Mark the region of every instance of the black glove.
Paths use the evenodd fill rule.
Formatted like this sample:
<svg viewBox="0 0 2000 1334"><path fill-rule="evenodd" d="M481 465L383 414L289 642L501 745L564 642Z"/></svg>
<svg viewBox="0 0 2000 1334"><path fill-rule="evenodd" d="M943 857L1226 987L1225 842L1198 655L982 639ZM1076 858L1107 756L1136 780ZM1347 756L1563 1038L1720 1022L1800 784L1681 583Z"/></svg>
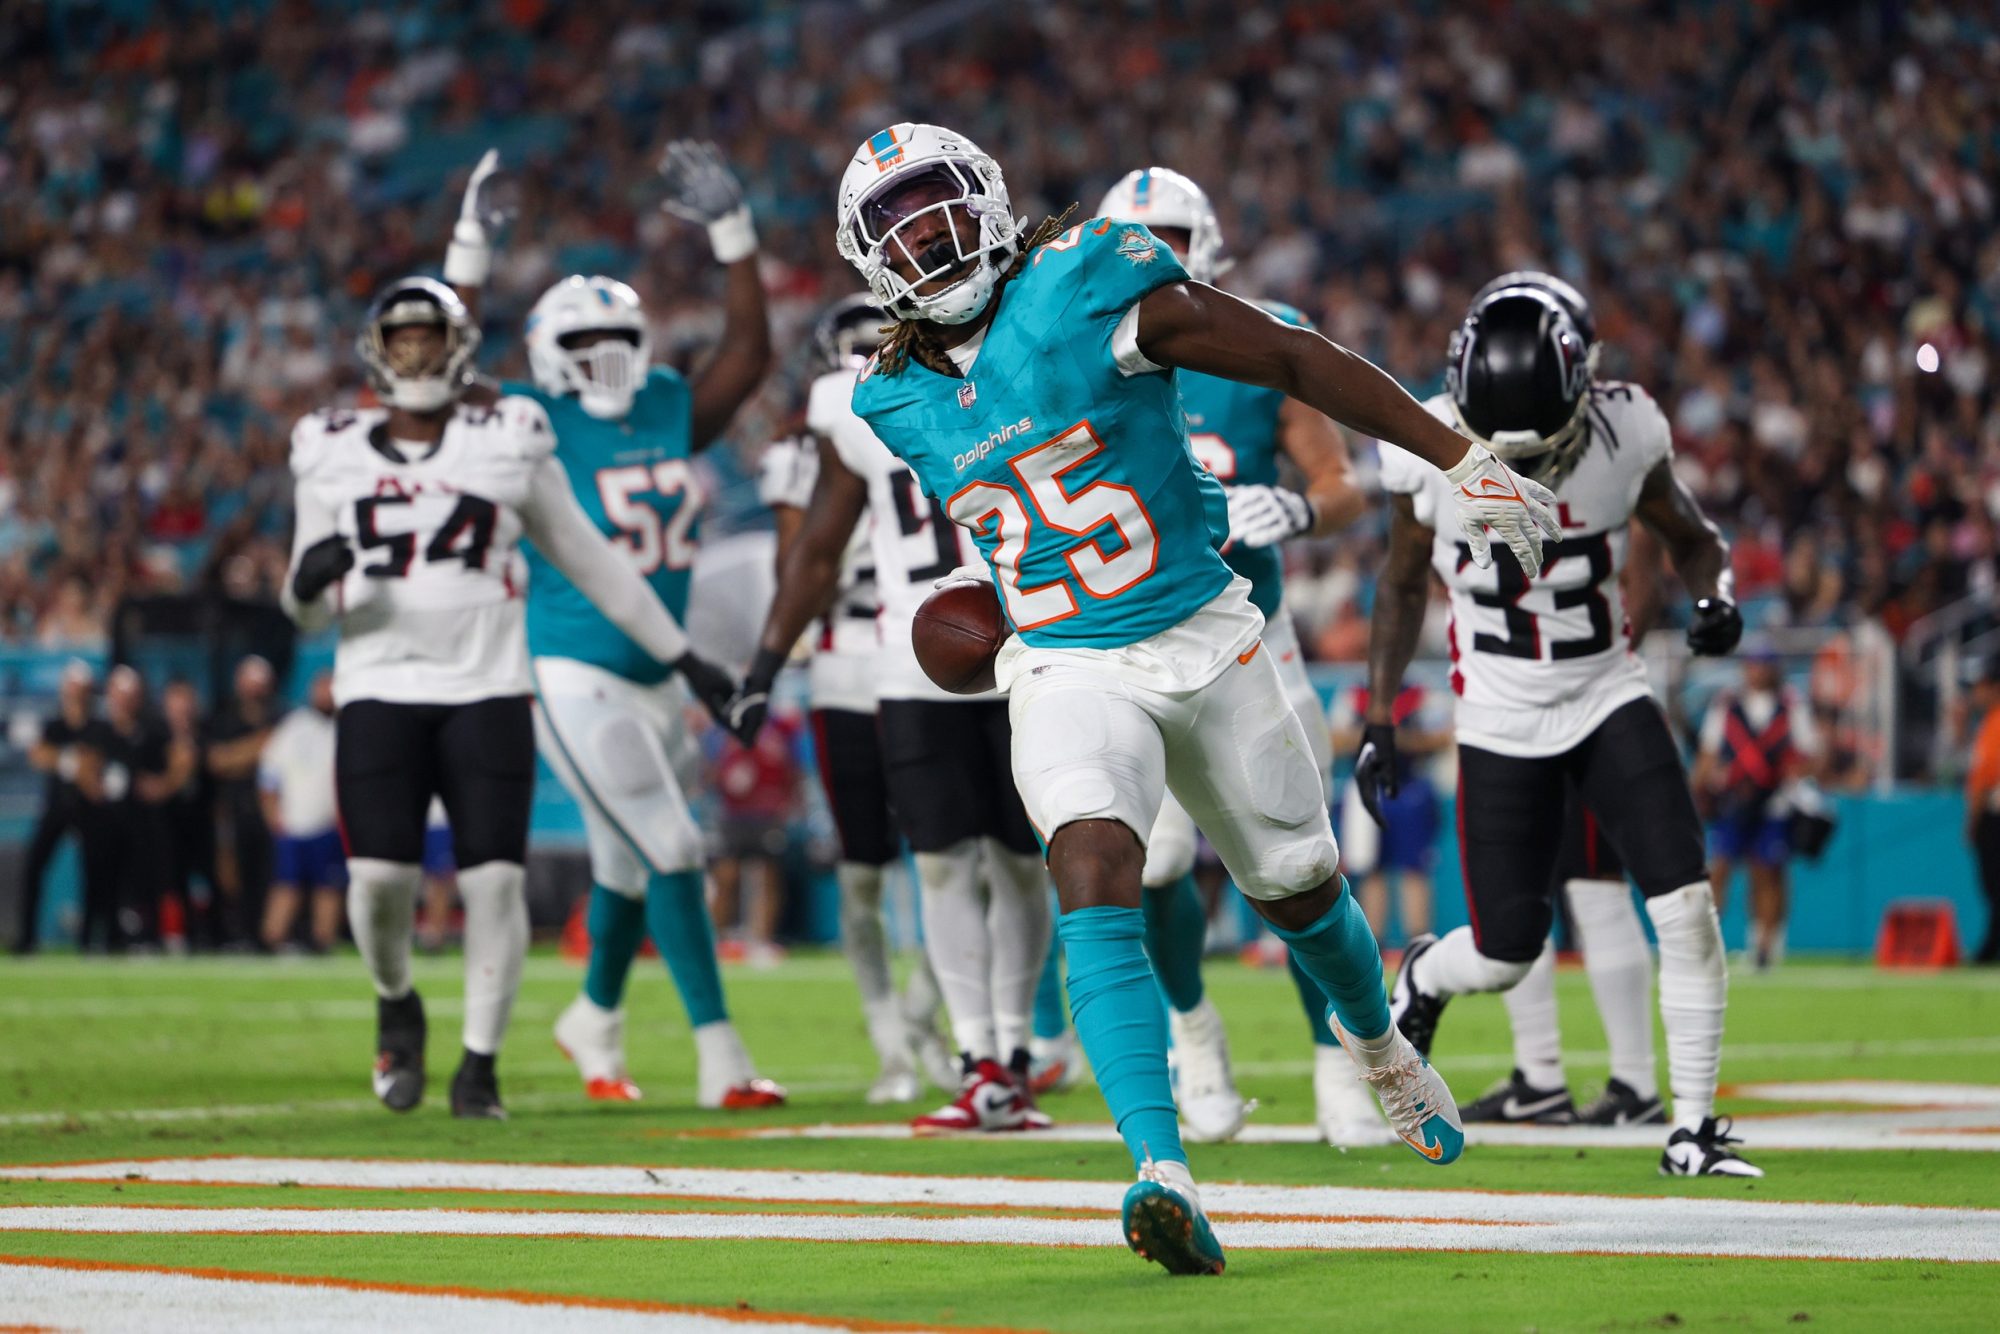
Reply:
<svg viewBox="0 0 2000 1334"><path fill-rule="evenodd" d="M1720 656L1728 654L1738 645L1743 633L1743 623L1740 611L1734 603L1722 598L1702 598L1695 602L1692 620L1686 634L1687 645L1694 654L1704 656Z"/></svg>
<svg viewBox="0 0 2000 1334"><path fill-rule="evenodd" d="M292 593L300 604L311 603L351 570L357 558L344 536L332 534L312 544L302 553L292 581Z"/></svg>
<svg viewBox="0 0 2000 1334"><path fill-rule="evenodd" d="M753 744L768 715L770 696L773 684L786 659L786 655L767 649L759 648L745 681L730 703L728 716L722 720L730 732L745 746Z"/></svg>
<svg viewBox="0 0 2000 1334"><path fill-rule="evenodd" d="M1356 756L1353 779L1364 808L1379 827L1386 828L1386 820L1381 810L1380 801L1384 795L1393 797L1399 794L1398 765L1395 729L1392 724L1370 723L1365 725L1361 744Z"/></svg>
<svg viewBox="0 0 2000 1334"><path fill-rule="evenodd" d="M736 684L731 674L690 650L670 664L681 676L695 696L718 722L726 727L730 726L731 707L737 695Z"/></svg>

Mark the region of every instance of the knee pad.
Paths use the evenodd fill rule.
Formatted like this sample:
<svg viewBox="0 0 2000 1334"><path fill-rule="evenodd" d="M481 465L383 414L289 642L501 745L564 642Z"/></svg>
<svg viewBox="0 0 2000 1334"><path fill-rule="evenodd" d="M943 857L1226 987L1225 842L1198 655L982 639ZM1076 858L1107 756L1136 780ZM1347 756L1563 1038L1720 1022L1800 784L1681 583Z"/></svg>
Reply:
<svg viewBox="0 0 2000 1334"><path fill-rule="evenodd" d="M1495 959L1483 954L1477 954L1475 967L1481 972L1484 985L1475 990L1506 991L1517 985L1532 971L1538 955L1527 960L1507 960Z"/></svg>
<svg viewBox="0 0 2000 1334"><path fill-rule="evenodd" d="M1254 850L1255 886L1238 885L1239 891L1254 899L1273 900L1288 898L1317 888L1334 876L1339 860L1338 846L1327 831L1309 831L1284 840L1266 841Z"/></svg>
<svg viewBox="0 0 2000 1334"><path fill-rule="evenodd" d="M1149 889L1171 886L1192 870L1196 848L1196 831L1192 820L1175 801L1165 803L1147 842L1145 860L1142 872L1142 884Z"/></svg>
<svg viewBox="0 0 2000 1334"><path fill-rule="evenodd" d="M1646 909L1655 929L1664 962L1670 955L1720 966L1723 959L1723 943L1710 886L1706 880L1691 883L1669 892L1646 899Z"/></svg>

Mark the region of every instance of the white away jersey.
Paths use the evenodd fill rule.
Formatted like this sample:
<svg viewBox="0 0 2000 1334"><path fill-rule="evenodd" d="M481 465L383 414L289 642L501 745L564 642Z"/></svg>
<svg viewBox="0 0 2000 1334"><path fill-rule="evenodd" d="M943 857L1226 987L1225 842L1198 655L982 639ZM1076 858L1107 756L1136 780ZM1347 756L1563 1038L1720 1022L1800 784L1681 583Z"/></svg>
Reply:
<svg viewBox="0 0 2000 1334"><path fill-rule="evenodd" d="M882 699L955 701L988 697L951 694L932 683L919 665L910 639L915 615L938 579L964 565L986 569L968 533L948 518L941 505L924 493L912 471L884 445L850 405L858 372L844 369L820 376L812 385L807 408L807 427L832 445L844 465L867 484L879 615L880 655L877 671L878 693Z"/></svg>
<svg viewBox="0 0 2000 1334"><path fill-rule="evenodd" d="M1617 381L1593 384L1588 412L1590 440L1582 458L1556 490L1564 536L1544 548L1544 570L1531 582L1502 544L1494 543L1494 565L1483 571L1472 563L1442 472L1391 444L1380 446L1384 489L1413 496L1416 518L1435 532L1431 562L1449 590L1457 738L1461 743L1507 755L1537 756L1561 753L1581 741L1615 709L1650 692L1644 667L1632 650L1620 583L1633 513L1647 473L1673 453L1668 423L1652 398L1642 388ZM1449 400L1441 394L1424 403L1433 416L1455 426Z"/></svg>
<svg viewBox="0 0 2000 1334"><path fill-rule="evenodd" d="M807 669L810 707L872 714L876 707L875 677L879 646L877 623L879 604L871 553L871 518L865 514L853 533L843 558L837 599L815 633L812 658ZM809 436L772 442L760 459L759 498L767 506L808 510L819 472L819 452Z"/></svg>
<svg viewBox="0 0 2000 1334"><path fill-rule="evenodd" d="M516 548L523 531L520 509L531 501L535 473L551 456L556 441L542 407L525 397L502 396L490 406L460 403L435 448L406 462L387 438L386 409L325 410L303 417L293 431L291 458L299 525L298 550L330 532L346 537L356 556L354 567L322 599L340 624L334 683L336 700L453 704L531 692L524 629L524 568Z"/></svg>

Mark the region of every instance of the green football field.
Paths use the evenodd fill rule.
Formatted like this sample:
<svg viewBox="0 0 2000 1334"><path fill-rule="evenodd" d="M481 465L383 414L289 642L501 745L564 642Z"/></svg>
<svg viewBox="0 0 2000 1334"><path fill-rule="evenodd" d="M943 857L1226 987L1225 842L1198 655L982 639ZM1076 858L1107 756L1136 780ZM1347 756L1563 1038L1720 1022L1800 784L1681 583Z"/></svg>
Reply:
<svg viewBox="0 0 2000 1334"><path fill-rule="evenodd" d="M697 1113L688 1030L656 963L635 972L628 1031L641 1105L587 1105L548 1028L579 982L575 965L540 953L532 960L501 1070L509 1122L458 1124L442 1103L456 1051L458 961L420 960L418 980L432 1013L431 1099L413 1115L390 1115L367 1094L374 1003L357 960L7 961L0 974L0 1327L269 1328L300 1320L445 1328L801 1328L1601 1330L1682 1328L1985 1329L2000 1327L2000 973L1902 974L1809 962L1734 982L1723 1077L1761 1181L1664 1180L1647 1134L1533 1130L1473 1144L1460 1164L1438 1169L1399 1147L1339 1152L1309 1141L1311 1051L1286 977L1218 963L1209 981L1229 1024L1241 1087L1260 1103L1244 1143L1190 1149L1230 1265L1222 1278L1172 1279L1123 1249L1113 1211L1130 1169L1092 1086L1047 1098L1055 1133L979 1140L907 1140L901 1110L863 1105L872 1062L844 962L827 954L726 974L735 1016L764 1072L791 1086L792 1105L774 1114ZM1454 1002L1433 1057L1464 1102L1510 1065L1502 1006L1485 996ZM1580 972L1559 977L1571 1084L1581 1100L1605 1080L1603 1044Z"/></svg>

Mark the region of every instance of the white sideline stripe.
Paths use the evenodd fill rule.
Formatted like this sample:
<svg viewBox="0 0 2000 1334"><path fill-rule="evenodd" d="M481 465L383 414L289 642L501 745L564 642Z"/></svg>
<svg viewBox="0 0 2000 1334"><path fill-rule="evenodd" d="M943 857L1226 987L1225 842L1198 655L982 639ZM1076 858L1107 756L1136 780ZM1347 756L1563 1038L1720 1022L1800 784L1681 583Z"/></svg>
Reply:
<svg viewBox="0 0 2000 1334"><path fill-rule="evenodd" d="M1640 1252L2000 1260L2000 1210L1827 1204L1705 1198L1514 1194L1473 1191L1209 1183L1201 1194L1225 1241L1248 1247L1420 1247L1518 1250L1635 1250ZM489 1163L235 1157L123 1162L0 1170L0 1179L141 1179L156 1182L518 1191L809 1204L1087 1210L1115 1216L1127 1186L1122 1182L704 1168L584 1167ZM595 1219L591 1235L628 1235L621 1228L677 1227L676 1218L698 1218L683 1231L629 1235L770 1236L769 1231L703 1232L748 1217L756 1226L792 1227L792 1221L760 1215L620 1215L490 1211L435 1210L241 1209L155 1210L84 1206L40 1211L81 1218L61 1230L179 1231L252 1226L217 1222L190 1229L174 1221L185 1216L357 1219L324 1230L394 1230L369 1223L383 1217L472 1220L443 1230L483 1230L479 1220ZM1076 1222L1002 1219L849 1219L861 1236L785 1232L806 1239L990 1240L1026 1244L1099 1244L1101 1237L1066 1241L1064 1233L983 1236L919 1235L907 1229L931 1222ZM12 1219L33 1207L0 1208L0 1230L32 1226ZM1242 1215L1282 1216L1286 1224L1227 1220ZM1259 1230L1309 1225L1311 1235ZM1421 1240L1432 1231L1450 1232L1451 1240ZM280 1221L279 1230L319 1230ZM1501 1237L1532 1230L1540 1239ZM107 1227L106 1215L127 1225Z"/></svg>
<svg viewBox="0 0 2000 1334"><path fill-rule="evenodd" d="M1831 1041L1724 1044L1723 1059L1727 1062L1744 1061L1766 1063L1793 1060L1855 1060L1872 1058L1946 1056L2000 1052L2000 1035L1951 1038L1880 1040L1858 1039ZM1439 1069L1449 1077L1463 1073L1511 1071L1516 1059L1512 1051L1495 1053L1448 1052L1439 1056ZM1237 1075L1302 1075L1312 1073L1313 1063L1303 1060L1232 1062ZM1566 1064L1607 1067L1610 1056L1608 1049L1577 1049L1564 1051Z"/></svg>
<svg viewBox="0 0 2000 1334"><path fill-rule="evenodd" d="M494 1297L368 1291L340 1287L115 1270L78 1270L0 1263L0 1309L10 1325L84 1331L88 1334L154 1334L161 1331L199 1331L203 1334L259 1334L271 1330L323 1332L422 1330L429 1334L546 1334L568 1330L635 1334L743 1334L745 1322L700 1314L632 1311L563 1303L525 1303ZM838 1324L760 1321L751 1327L763 1334L820 1334Z"/></svg>
<svg viewBox="0 0 2000 1334"><path fill-rule="evenodd" d="M1220 1222L1216 1228L1223 1245L1246 1249L1377 1249L1736 1256L1820 1259L1887 1259L2000 1263L2000 1217L1988 1211L1577 1196L1491 1196L1527 1216L1496 1221L1379 1221L1375 1218ZM0 1231L140 1234L265 1233L837 1241L1116 1247L1124 1244L1112 1216L1084 1219L993 1216L926 1218L889 1215L640 1213L229 1208L216 1209L0 1206ZM1471 1196L1434 1197L1428 1192L1382 1192L1413 1195L1432 1219L1440 1205L1472 1204ZM1072 1204L1102 1194L1061 1183Z"/></svg>
<svg viewBox="0 0 2000 1334"><path fill-rule="evenodd" d="M1878 1106L1975 1107L2000 1108L2000 1086L1969 1084L1912 1082L1862 1079L1829 1081L1767 1082L1734 1085L1735 1096L1771 1101L1830 1102Z"/></svg>

